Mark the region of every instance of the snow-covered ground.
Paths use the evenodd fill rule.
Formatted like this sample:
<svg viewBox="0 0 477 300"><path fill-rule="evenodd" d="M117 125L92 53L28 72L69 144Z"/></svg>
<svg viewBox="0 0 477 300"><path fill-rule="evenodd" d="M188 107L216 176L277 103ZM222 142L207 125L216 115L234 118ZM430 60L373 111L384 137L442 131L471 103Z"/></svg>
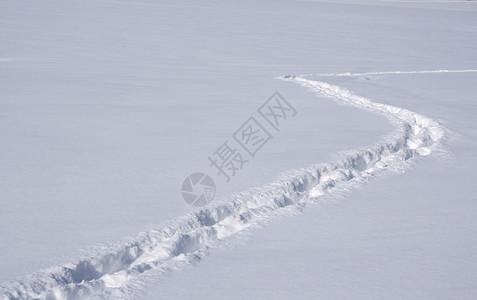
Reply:
<svg viewBox="0 0 477 300"><path fill-rule="evenodd" d="M232 2L216 1L51 1L26 1L0 2L0 242L0 295L7 298L53 297L154 299L293 298L347 299L354 298L474 299L477 295L477 196L475 191L477 138L477 107L474 97L477 93L477 7L474 1L253 1ZM277 90L298 112L276 129L265 127L274 135L254 157L243 155L249 160L228 184L210 165L208 159L251 115L262 121L256 110ZM182 199L180 188L185 176L198 171L212 175L218 187L214 202L202 210L190 207ZM297 74L283 79L282 74Z"/></svg>

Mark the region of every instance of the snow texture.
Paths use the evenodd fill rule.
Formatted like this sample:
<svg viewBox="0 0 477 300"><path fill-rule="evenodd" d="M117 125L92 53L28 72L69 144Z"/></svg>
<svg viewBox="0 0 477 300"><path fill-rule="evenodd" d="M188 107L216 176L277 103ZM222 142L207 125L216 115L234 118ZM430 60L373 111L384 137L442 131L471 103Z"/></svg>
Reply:
<svg viewBox="0 0 477 300"><path fill-rule="evenodd" d="M406 109L379 103L357 95L344 88L324 82L307 79L299 76L284 76L283 80L299 84L340 103L353 106L386 116L398 129L387 143L349 154L346 158L333 163L315 165L288 173L275 183L238 194L233 199L189 214L174 221L170 226L150 231L122 244L103 249L82 260L40 272L26 279L12 282L1 290L4 298L41 299L78 299L87 297L132 299L137 295L145 281L143 277L151 273L165 273L192 263L201 258L209 248L247 228L263 224L281 214L292 214L334 190L347 189L370 179L386 170L400 171L407 167L415 158L427 156L436 151L444 151L443 142L449 131L436 121Z"/></svg>

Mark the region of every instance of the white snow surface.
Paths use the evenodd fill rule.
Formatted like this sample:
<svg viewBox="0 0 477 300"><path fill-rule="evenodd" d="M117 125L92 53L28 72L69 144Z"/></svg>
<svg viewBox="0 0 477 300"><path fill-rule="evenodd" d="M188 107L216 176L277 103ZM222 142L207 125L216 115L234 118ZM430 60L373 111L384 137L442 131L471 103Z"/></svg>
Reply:
<svg viewBox="0 0 477 300"><path fill-rule="evenodd" d="M440 142L445 137L446 129L435 121L408 110L374 102L366 98L357 96L345 89L326 83L297 77L293 80L326 96L342 102L385 115L393 122L399 123L401 128L388 143L354 153L335 163L322 164L291 172L276 183L237 195L234 199L190 214L178 220L175 224L160 230L154 230L124 245L107 250L96 257L82 260L76 263L35 275L31 282L16 282L11 289L6 291L8 296L14 298L69 298L98 296L105 297L134 298L137 277L144 272L156 272L170 269L180 264L192 262L201 257L201 252L214 244L251 226L265 221L277 213L285 213L289 210L301 210L306 204L336 188L348 188L345 183L358 183L367 180L375 174L384 169L400 170L404 167L403 163L418 156L427 156L442 146Z"/></svg>
<svg viewBox="0 0 477 300"><path fill-rule="evenodd" d="M7 299L65 299L290 298L417 298L474 299L477 295L477 253L475 176L477 141L475 100L477 72L477 8L472 1L291 1L235 2L89 1L48 1L47 5L28 0L0 4L0 98L0 189L0 253L0 297ZM201 210L189 207L181 200L180 185L184 177L195 171L213 172L206 159L277 89L299 112L288 122L229 185L214 176L218 186L216 201Z"/></svg>

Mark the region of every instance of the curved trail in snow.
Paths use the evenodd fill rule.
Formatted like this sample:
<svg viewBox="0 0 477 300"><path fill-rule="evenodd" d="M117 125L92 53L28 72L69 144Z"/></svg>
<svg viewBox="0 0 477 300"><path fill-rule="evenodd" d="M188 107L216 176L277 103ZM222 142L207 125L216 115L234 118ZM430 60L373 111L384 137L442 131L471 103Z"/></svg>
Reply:
<svg viewBox="0 0 477 300"><path fill-rule="evenodd" d="M308 204L316 202L318 197L328 194L333 190L340 191L370 179L385 170L400 170L416 158L428 155L441 148L447 130L437 122L422 115L408 110L375 102L367 98L361 97L344 88L324 82L311 80L302 77L284 76L283 80L297 83L333 100L386 116L398 128L386 143L367 149L356 151L333 163L319 164L287 173L275 183L238 194L229 201L216 204L186 215L173 221L170 225L160 229L155 229L120 244L99 249L82 260L42 271L23 279L10 282L0 288L0 297L6 299L81 299L86 297L96 299L135 299L143 289L146 281L157 279L158 275L193 263L207 254L207 250L216 246L225 239L235 235L247 228L264 224L277 216L294 214Z"/></svg>
<svg viewBox="0 0 477 300"><path fill-rule="evenodd" d="M332 73L316 74L312 74L314 73L299 75L302 77L308 76L331 77L343 77L348 76L352 77L356 76L377 75L386 75L419 74L423 74L446 73L473 73L477 72L477 70L473 69L469 69L465 70L435 70L413 71L391 71L377 72L355 73L349 73L351 72L343 73Z"/></svg>

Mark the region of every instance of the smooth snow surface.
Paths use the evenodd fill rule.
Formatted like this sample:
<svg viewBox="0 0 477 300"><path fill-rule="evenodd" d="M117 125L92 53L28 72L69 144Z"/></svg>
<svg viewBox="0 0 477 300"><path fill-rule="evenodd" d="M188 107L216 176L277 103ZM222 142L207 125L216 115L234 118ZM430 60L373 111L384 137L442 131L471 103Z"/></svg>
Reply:
<svg viewBox="0 0 477 300"><path fill-rule="evenodd" d="M85 259L67 266L57 268L36 275L29 281L20 281L15 283L4 292L12 298L32 298L110 296L121 298L133 298L136 293L135 287L140 286L142 273L161 272L195 261L202 256L202 252L219 241L235 234L248 227L262 223L279 213L288 213L301 210L308 203L336 188L343 189L349 188L349 184L366 181L380 171L387 169L400 170L405 167L404 163L418 156L427 156L442 146L440 142L445 136L447 130L436 122L426 117L408 110L374 102L366 98L355 95L346 89L323 82L296 77L292 80L319 93L343 103L383 114L392 121L400 125L400 129L388 143L354 153L342 160L334 163L322 164L295 171L273 184L242 193L231 201L198 211L182 218L169 227L152 231L118 247L114 247L94 257Z"/></svg>
<svg viewBox="0 0 477 300"><path fill-rule="evenodd" d="M232 299L255 298L348 299L352 298L475 299L477 295L477 195L475 191L477 140L476 107L477 45L476 1L229 1L179 2L107 0L38 1L21 0L0 2L0 210L0 299ZM229 184L216 174L206 159L277 90L297 110L297 115L288 121ZM179 191L184 178L195 171L212 175L218 188L214 202L199 210L185 204Z"/></svg>

